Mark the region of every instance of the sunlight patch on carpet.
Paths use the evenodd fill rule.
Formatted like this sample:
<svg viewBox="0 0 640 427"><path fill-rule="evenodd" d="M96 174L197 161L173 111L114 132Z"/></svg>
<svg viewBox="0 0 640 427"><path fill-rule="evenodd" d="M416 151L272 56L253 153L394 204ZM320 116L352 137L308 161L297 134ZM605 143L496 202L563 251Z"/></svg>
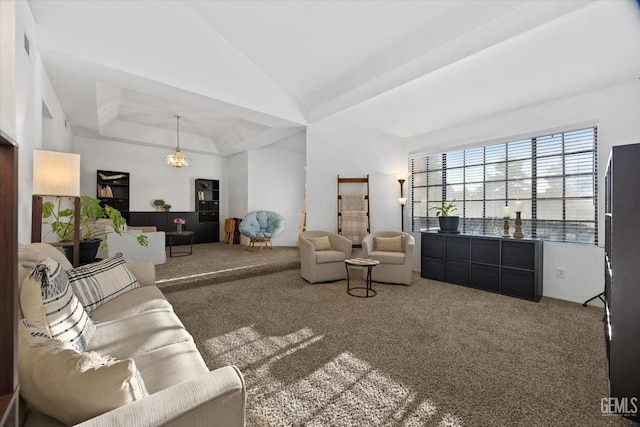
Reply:
<svg viewBox="0 0 640 427"><path fill-rule="evenodd" d="M308 327L283 336L264 336L251 325L205 341L204 346L221 364L236 364L244 374L249 397L247 411L253 419L285 425L325 426L358 425L381 426L394 425L411 426L434 425L445 427L462 427L464 422L453 414L439 412L436 404L428 399L420 399L416 392L400 383L350 352L344 352L308 374L288 382L275 375L274 364L286 360L295 375L297 360L295 354L302 350L313 351L313 345L323 339L323 335L317 335Z"/></svg>
<svg viewBox="0 0 640 427"><path fill-rule="evenodd" d="M263 263L264 264L258 264L250 265L219 270L211 272L208 272L190 275L173 278L167 279L161 279L156 281L156 285L163 284L185 280L188 280L213 276L218 274L232 272L236 271L249 269L261 266L268 265Z"/></svg>

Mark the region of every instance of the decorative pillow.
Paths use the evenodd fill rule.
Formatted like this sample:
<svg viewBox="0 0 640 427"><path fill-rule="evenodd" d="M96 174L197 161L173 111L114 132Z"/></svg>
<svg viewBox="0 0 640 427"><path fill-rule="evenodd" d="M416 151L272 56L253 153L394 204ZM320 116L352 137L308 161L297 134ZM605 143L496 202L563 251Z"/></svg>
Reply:
<svg viewBox="0 0 640 427"><path fill-rule="evenodd" d="M20 303L23 314L30 324L44 331L51 337L58 340L71 343L79 351L83 351L95 330L95 326L69 285L67 274L58 262L50 258L46 258L37 265L27 277L23 283L20 292Z"/></svg>
<svg viewBox="0 0 640 427"><path fill-rule="evenodd" d="M374 237L375 250L378 251L404 252L404 235L400 235L393 237Z"/></svg>
<svg viewBox="0 0 640 427"><path fill-rule="evenodd" d="M68 425L74 425L134 401L146 397L148 393L133 359L118 361L95 352L80 353L75 350L70 344L61 342L54 339L38 340L33 339L34 328L21 322L19 326L19 370L21 394L29 403L44 413Z"/></svg>
<svg viewBox="0 0 640 427"><path fill-rule="evenodd" d="M85 310L89 313L104 303L121 295L129 291L140 287L140 284L135 276L127 266L122 253L118 252L115 256L96 263L90 264L66 271L69 281L74 293L78 298L82 304Z"/></svg>
<svg viewBox="0 0 640 427"><path fill-rule="evenodd" d="M323 237L311 238L312 237L307 238L314 246L315 250L318 251L327 250L331 250L333 249L330 242L329 237L330 236L321 236Z"/></svg>

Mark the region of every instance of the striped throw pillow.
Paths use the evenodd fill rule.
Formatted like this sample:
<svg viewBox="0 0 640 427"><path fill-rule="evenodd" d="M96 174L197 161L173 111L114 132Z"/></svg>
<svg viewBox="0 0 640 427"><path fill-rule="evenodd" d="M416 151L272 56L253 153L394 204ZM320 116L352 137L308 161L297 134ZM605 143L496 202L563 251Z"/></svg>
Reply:
<svg viewBox="0 0 640 427"><path fill-rule="evenodd" d="M69 285L67 274L58 262L50 258L46 258L37 265L23 282L20 293L20 302L24 317L31 325L46 332L52 338L64 342L70 343L79 351L83 352L95 330L95 326Z"/></svg>
<svg viewBox="0 0 640 427"><path fill-rule="evenodd" d="M106 302L119 296L129 291L140 287L140 284L135 276L127 266L122 253L118 252L115 256L96 263L89 264L75 269L67 270L70 285L86 311L90 313L98 307Z"/></svg>

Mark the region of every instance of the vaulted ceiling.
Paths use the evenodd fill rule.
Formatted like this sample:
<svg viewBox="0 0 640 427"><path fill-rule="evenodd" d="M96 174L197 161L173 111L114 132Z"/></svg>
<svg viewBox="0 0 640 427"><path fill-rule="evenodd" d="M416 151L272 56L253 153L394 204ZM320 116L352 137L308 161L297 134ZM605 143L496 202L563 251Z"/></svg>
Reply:
<svg viewBox="0 0 640 427"><path fill-rule="evenodd" d="M180 115L181 143L185 149L225 156L275 143L304 130L307 124L338 116L357 126L400 137L410 137L450 127L468 121L626 82L640 78L640 8L635 0L568 1L476 0L443 1L204 1L28 0L36 21L36 43L51 81L75 135L170 147L176 144L176 115Z"/></svg>

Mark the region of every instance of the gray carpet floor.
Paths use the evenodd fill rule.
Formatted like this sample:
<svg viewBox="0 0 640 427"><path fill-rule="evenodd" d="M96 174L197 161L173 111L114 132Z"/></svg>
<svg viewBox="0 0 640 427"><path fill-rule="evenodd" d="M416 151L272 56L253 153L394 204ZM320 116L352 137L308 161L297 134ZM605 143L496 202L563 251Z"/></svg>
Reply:
<svg viewBox="0 0 640 427"><path fill-rule="evenodd" d="M203 259L229 257L231 270L247 275L238 279L214 273L208 276L192 266L186 271L204 279L201 283L191 279L164 282L165 293L194 339L210 369L234 363L243 371L247 385L247 426L604 426L631 425L621 418L601 415L600 399L607 396L607 374L601 309L548 298L537 303L423 279L415 272L413 286L373 285L379 295L365 300L347 295L345 281L312 285L300 278L296 248L277 248L269 253L247 253L243 247L202 248ZM170 278L189 257L182 257L158 270L158 277ZM222 266L209 262L211 271L220 271ZM205 254L213 249L227 252L221 255ZM243 270L240 261L253 266Z"/></svg>

